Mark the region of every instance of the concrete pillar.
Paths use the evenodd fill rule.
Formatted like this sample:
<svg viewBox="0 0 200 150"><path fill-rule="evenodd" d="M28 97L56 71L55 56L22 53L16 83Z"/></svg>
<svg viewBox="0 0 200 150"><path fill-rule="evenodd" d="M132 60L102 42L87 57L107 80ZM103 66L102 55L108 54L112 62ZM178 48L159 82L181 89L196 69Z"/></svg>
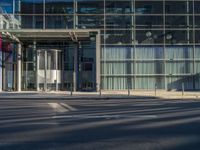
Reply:
<svg viewBox="0 0 200 150"><path fill-rule="evenodd" d="M2 86L3 82L2 75L3 74L2 69L3 64L2 55L2 46L3 42L2 35L0 32L0 93L2 90ZM0 17L0 29L3 29L3 20L1 20L2 18L1 14Z"/></svg>
<svg viewBox="0 0 200 150"><path fill-rule="evenodd" d="M44 85L44 90L46 93L47 89L47 64L48 60L46 59L48 59L47 50L45 50L45 64L44 77L45 78L44 82L45 80Z"/></svg>
<svg viewBox="0 0 200 150"><path fill-rule="evenodd" d="M58 59L58 51L55 51L56 53L54 57L56 57L55 61L56 60L55 64L56 62L56 91L58 91L58 61L61 61L59 60Z"/></svg>
<svg viewBox="0 0 200 150"><path fill-rule="evenodd" d="M77 84L78 80L77 82L78 78L77 79L78 71L78 46L77 48L78 44L75 44L74 47L74 63L73 78L73 91L76 91L77 89Z"/></svg>
<svg viewBox="0 0 200 150"><path fill-rule="evenodd" d="M39 91L39 77L38 76L39 72L38 74L39 66L39 58L38 53L36 47L36 43L37 45L36 41L33 41L33 50L35 55L34 60L34 61L36 64L36 69L35 74L36 72L36 79L35 77L36 81L36 91Z"/></svg>
<svg viewBox="0 0 200 150"><path fill-rule="evenodd" d="M96 36L96 83L97 87L96 85L96 91L99 91L100 89L101 84L100 71L100 34L98 31L98 34Z"/></svg>
<svg viewBox="0 0 200 150"><path fill-rule="evenodd" d="M22 72L21 68L22 64L22 56L21 43L18 43L17 48L17 91L20 92L21 90L21 76Z"/></svg>
<svg viewBox="0 0 200 150"><path fill-rule="evenodd" d="M0 48L0 93L2 91L3 79L3 75L2 77L3 73L2 71L3 71L2 67L3 67L2 52L1 47ZM1 40L1 39L0 38L0 40Z"/></svg>

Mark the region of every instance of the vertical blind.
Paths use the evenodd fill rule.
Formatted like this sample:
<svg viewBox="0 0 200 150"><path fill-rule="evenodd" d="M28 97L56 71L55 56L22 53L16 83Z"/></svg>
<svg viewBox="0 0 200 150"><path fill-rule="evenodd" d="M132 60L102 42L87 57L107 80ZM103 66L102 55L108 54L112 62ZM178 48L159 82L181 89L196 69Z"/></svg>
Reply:
<svg viewBox="0 0 200 150"><path fill-rule="evenodd" d="M195 79L187 77L196 72L200 72L199 66L200 62L196 62L196 66L194 70L194 61L193 63L194 52L193 47L189 46L165 46L167 47L159 46L146 46L137 46L133 47L129 46L108 46L104 49L102 49L101 58L102 62L101 65L101 69L103 88L112 90L121 89L127 89L128 84L130 88L141 89L154 89L156 84L158 88L163 89L167 86L167 89L179 89L184 82L186 89L192 89L193 85ZM200 58L200 48L196 48L196 53L195 57Z"/></svg>

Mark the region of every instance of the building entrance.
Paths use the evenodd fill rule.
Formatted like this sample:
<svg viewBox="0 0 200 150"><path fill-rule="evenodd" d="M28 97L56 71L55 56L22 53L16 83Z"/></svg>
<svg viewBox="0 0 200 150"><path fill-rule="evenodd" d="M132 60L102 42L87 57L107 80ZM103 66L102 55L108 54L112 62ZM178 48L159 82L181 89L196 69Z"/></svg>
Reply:
<svg viewBox="0 0 200 150"><path fill-rule="evenodd" d="M37 85L39 91L56 91L60 89L61 89L61 60L62 62L61 55L61 50L55 49L41 49L37 50L37 71L38 87Z"/></svg>
<svg viewBox="0 0 200 150"><path fill-rule="evenodd" d="M16 37L17 49L17 58L13 59L12 62L8 61L3 64L6 67L2 67L3 85L2 89L5 90L9 89L13 90L34 91L55 91L60 90L67 91L71 90L76 91L98 91L100 84L100 34L99 30L35 30L24 29L22 30L12 30L8 32Z"/></svg>
<svg viewBox="0 0 200 150"><path fill-rule="evenodd" d="M3 73L3 84L4 82L3 86L3 90L8 91L15 91L16 89L16 77L17 79L16 74L16 64L12 63L6 63L4 64Z"/></svg>
<svg viewBox="0 0 200 150"><path fill-rule="evenodd" d="M78 67L77 70L78 68L77 74L78 72L77 78L77 82L78 82L77 86L77 90L84 91L92 91L96 89L96 53L96 43L94 42L81 42L79 45L77 53L77 59L78 57L77 63Z"/></svg>
<svg viewBox="0 0 200 150"><path fill-rule="evenodd" d="M16 73L17 68L17 64L16 60L17 60L16 50L13 44L5 43L5 45L3 45L3 54L1 51L1 56L0 61L2 61L1 66L0 66L2 69L2 80L3 82L2 87L4 91L16 91L17 87L17 71Z"/></svg>
<svg viewBox="0 0 200 150"><path fill-rule="evenodd" d="M77 43L69 43L64 47L63 52L63 89L65 90L84 91L95 91L96 89L96 45L95 41L81 41Z"/></svg>

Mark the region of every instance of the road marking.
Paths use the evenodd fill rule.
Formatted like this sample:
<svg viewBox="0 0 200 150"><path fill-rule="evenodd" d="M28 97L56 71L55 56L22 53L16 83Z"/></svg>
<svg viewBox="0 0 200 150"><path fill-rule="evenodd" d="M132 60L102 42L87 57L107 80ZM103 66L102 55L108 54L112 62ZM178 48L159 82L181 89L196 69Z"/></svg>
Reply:
<svg viewBox="0 0 200 150"><path fill-rule="evenodd" d="M126 118L157 118L157 116L155 115L133 115L135 116L127 115L128 116L124 115L64 115L60 116L54 116L51 118L55 119L70 118L86 119L100 119L98 118L110 119L115 118L113 119Z"/></svg>
<svg viewBox="0 0 200 150"><path fill-rule="evenodd" d="M49 106L53 108L56 112L68 112L69 110L57 103L48 103Z"/></svg>
<svg viewBox="0 0 200 150"><path fill-rule="evenodd" d="M65 103L60 103L61 106L65 107L71 111L76 111L77 109Z"/></svg>
<svg viewBox="0 0 200 150"><path fill-rule="evenodd" d="M36 123L23 123L23 125L58 125L58 123L56 122L49 123L47 122L41 123L43 122L39 123L40 122Z"/></svg>

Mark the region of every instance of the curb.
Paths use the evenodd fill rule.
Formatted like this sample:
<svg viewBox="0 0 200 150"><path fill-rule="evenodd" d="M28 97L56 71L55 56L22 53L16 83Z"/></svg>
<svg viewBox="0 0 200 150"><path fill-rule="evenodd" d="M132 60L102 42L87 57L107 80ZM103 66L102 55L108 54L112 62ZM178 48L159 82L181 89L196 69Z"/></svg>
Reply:
<svg viewBox="0 0 200 150"><path fill-rule="evenodd" d="M149 96L148 97L144 96L88 96L90 97L86 96L78 96L62 97L64 96L60 97L59 96L53 97L47 97L49 96L45 97L46 96L38 97L29 97L31 98L25 97L11 97L3 96L5 97L0 97L0 100L102 100L117 99L115 100L124 99L158 99L157 97L153 97Z"/></svg>
<svg viewBox="0 0 200 150"><path fill-rule="evenodd" d="M78 96L77 95L75 96L65 96L67 97L61 96L57 96L53 97L49 96L33 97L22 97L18 96L14 97L8 96L0 96L0 100L5 100L3 101L10 100L123 100L121 99L128 100L147 100L145 99L152 100L157 100L161 99L166 100L200 100L199 96L198 98L189 96L190 97L184 96L185 97L173 96L169 97L149 96L116 96L80 96L82 95Z"/></svg>

